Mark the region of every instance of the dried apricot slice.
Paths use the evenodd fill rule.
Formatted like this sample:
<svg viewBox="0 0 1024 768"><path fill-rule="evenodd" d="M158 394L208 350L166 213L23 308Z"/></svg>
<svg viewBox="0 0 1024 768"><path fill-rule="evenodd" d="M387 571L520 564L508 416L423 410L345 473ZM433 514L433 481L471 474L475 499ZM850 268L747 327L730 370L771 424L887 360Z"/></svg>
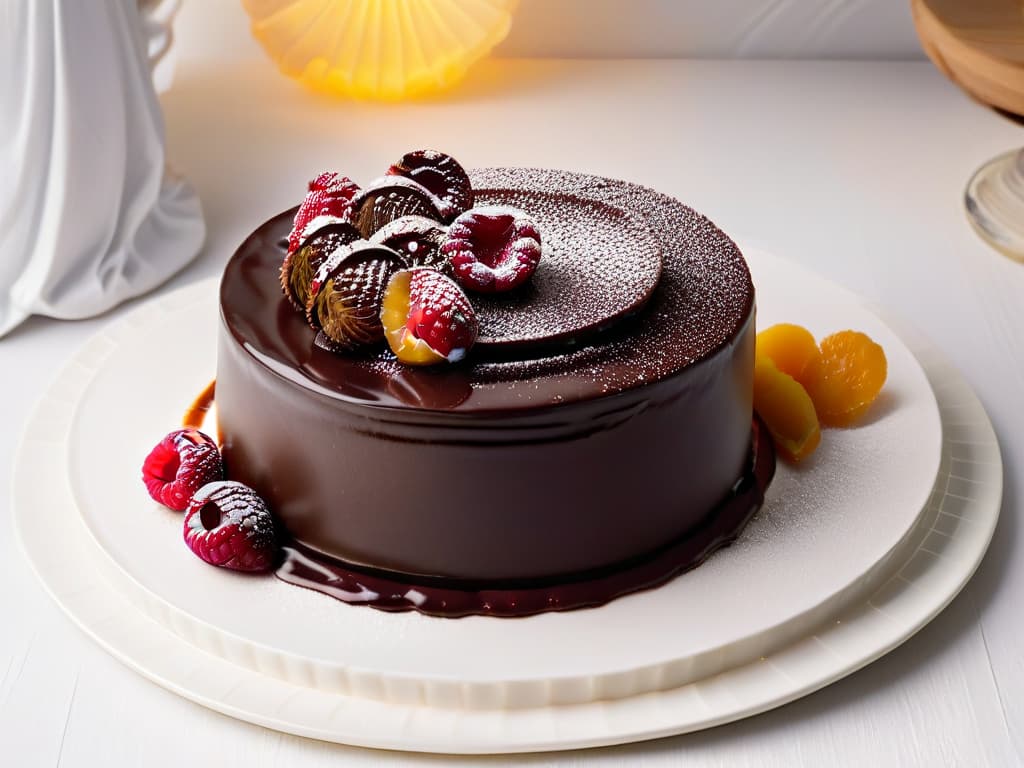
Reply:
<svg viewBox="0 0 1024 768"><path fill-rule="evenodd" d="M791 376L781 371L769 357L759 354L755 359L753 398L755 409L769 430L780 453L790 460L799 461L812 453L820 442L820 427L814 404L802 385Z"/></svg>
<svg viewBox="0 0 1024 768"><path fill-rule="evenodd" d="M818 345L810 331L799 325L788 323L779 323L757 333L756 341L757 354L767 356L781 372L786 373L802 383L805 372L813 361L820 356Z"/></svg>
<svg viewBox="0 0 1024 768"><path fill-rule="evenodd" d="M878 396L887 378L887 361L883 348L864 333L844 329L825 338L820 343L821 356L810 365L804 378L807 389L822 423L831 426L848 426L862 416Z"/></svg>

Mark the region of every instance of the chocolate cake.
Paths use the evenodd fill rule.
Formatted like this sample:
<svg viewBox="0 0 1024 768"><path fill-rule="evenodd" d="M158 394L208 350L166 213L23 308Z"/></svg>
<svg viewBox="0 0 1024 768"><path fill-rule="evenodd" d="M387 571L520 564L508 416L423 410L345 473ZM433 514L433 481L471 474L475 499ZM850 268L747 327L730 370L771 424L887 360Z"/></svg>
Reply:
<svg viewBox="0 0 1024 768"><path fill-rule="evenodd" d="M461 362L436 368L407 367L383 345L341 355L313 342L316 334L282 294L278 275L295 211L284 212L255 229L232 257L223 274L216 397L223 456L228 476L257 489L288 534L287 556L277 575L352 602L445 615L480 613L515 615L600 604L620 594L653 586L702 561L713 549L733 539L759 505L775 464L769 440L753 440L754 287L737 245L707 219L669 196L626 182L560 171L496 168L470 173L477 205L510 205L531 213L543 234L543 257L529 283L503 296L472 296L480 324L478 342Z"/></svg>

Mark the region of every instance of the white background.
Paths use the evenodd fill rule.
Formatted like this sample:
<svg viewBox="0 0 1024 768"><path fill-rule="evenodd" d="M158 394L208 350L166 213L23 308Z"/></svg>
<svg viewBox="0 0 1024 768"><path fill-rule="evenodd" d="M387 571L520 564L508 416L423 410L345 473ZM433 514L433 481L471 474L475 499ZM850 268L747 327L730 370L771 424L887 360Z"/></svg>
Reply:
<svg viewBox="0 0 1024 768"><path fill-rule="evenodd" d="M495 56L515 58L549 57L568 58L649 58L653 57L750 58L909 59L923 57L913 28L909 0L521 0L510 35L495 51ZM239 0L185 0L177 25L179 53L186 58L202 57L239 58L259 55L259 47L248 35L248 20Z"/></svg>
<svg viewBox="0 0 1024 768"><path fill-rule="evenodd" d="M956 364L989 411L1002 447L1006 476L1003 512L990 552L966 591L925 630L885 658L838 684L769 714L691 736L594 752L519 758L518 763L537 766L1021 765L1024 760L1024 537L1021 532L1024 455L1024 269L979 242L962 215L961 194L969 174L988 157L1024 143L1023 128L970 101L925 62L620 62L486 61L472 71L464 86L443 100L396 106L331 102L304 92L276 75L255 49L246 57L245 18L226 5L220 8L239 23L217 27L209 4L191 0L182 15L177 80L164 98L170 158L200 189L209 225L209 240L199 260L171 282L168 289L219 273L233 248L259 220L294 203L307 180L323 167L338 167L357 178L369 178L402 152L417 145L448 149L468 165L547 165L619 177L653 186L695 205L732 234L808 267L905 317ZM182 700L125 669L82 635L47 598L12 539L8 497L16 438L35 397L76 346L120 311L77 324L32 319L0 344L0 763L21 766L321 766L440 765L446 759L360 751L291 737L235 721ZM882 29L870 39L897 46L885 55L914 56L903 2L848 3L895 15L892 40ZM224 55L218 64L193 49L204 17L207 44ZM543 0L524 2L523 17L535 15Z"/></svg>

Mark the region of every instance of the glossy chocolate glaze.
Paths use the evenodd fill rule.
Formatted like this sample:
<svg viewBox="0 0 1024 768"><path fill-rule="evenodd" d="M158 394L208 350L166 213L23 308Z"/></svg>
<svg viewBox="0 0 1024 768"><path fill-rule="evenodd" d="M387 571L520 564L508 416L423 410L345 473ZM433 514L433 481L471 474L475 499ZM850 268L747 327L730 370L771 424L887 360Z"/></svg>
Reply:
<svg viewBox="0 0 1024 768"><path fill-rule="evenodd" d="M482 586L518 580L561 580L658 550L701 524L743 473L749 450L753 356L753 288L739 249L709 221L677 201L633 184L555 171L492 169L472 173L478 202L516 205L541 219L554 196L569 195L627 211L658 239L663 263L660 281L643 310L577 349L544 356L524 348L522 355L496 359L475 348L466 363L441 370L406 369L382 349L359 356L334 355L313 345L313 333L281 295L276 276L282 253L276 244L291 226L287 213L271 220L244 242L225 270L217 383L219 423L228 475L257 488L294 538L308 548L355 565L417 577L454 579ZM567 236L545 229L546 238Z"/></svg>
<svg viewBox="0 0 1024 768"><path fill-rule="evenodd" d="M734 541L761 504L775 470L775 449L757 419L753 424L750 467L739 482L700 524L665 546L598 571L577 574L567 581L495 584L484 590L441 579L412 581L390 574L361 570L293 544L284 547L284 559L275 576L286 582L310 589L349 604L364 605L391 612L417 611L432 616L455 618L473 615L513 617L599 606L625 594L658 586L679 574L703 563L712 553Z"/></svg>
<svg viewBox="0 0 1024 768"><path fill-rule="evenodd" d="M751 458L749 470L700 524L660 549L599 570L579 573L567 580L493 583L486 589L444 578L410 581L408 575L363 569L304 547L292 539L282 546L283 556L275 574L282 581L326 595L347 604L367 606L390 612L417 611L427 615L448 618L482 615L511 618L598 606L630 593L659 586L674 577L703 563L713 552L732 543L760 507L766 490L775 473L775 449L761 422L755 417L752 425ZM212 381L196 398L183 417L183 427L200 429L213 402L216 382Z"/></svg>

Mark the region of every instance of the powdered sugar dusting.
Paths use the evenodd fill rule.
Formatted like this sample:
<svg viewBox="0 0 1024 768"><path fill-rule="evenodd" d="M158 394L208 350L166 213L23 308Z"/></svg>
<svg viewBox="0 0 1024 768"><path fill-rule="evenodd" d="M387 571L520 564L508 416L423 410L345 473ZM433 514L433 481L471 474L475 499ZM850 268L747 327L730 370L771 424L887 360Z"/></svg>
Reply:
<svg viewBox="0 0 1024 768"><path fill-rule="evenodd" d="M482 186L478 181L475 186L477 202L497 206L514 206L527 212L537 223L541 235L542 257L531 279L514 293L473 297L481 323L481 346L574 340L612 324L620 317L636 311L646 302L658 282L662 266L660 242L642 220L620 207L546 183L523 187L517 184Z"/></svg>
<svg viewBox="0 0 1024 768"><path fill-rule="evenodd" d="M601 393L613 393L655 381L703 358L729 342L746 321L753 306L753 288L746 265L736 245L708 219L669 196L631 183L559 171L497 168L470 172L479 200L519 205L542 219L542 230L548 239L559 236L533 206L532 190L554 191L581 199L599 199L636 217L658 243L664 267L651 302L620 330L609 334L606 342L551 356L498 362L479 362L474 366L473 379L478 386L511 380L572 374L574 380L589 379ZM641 245L633 245L617 268L632 273ZM485 308L478 305L482 328L486 329ZM570 260L587 258L577 250L569 253ZM506 322L514 322L516 314L509 314ZM542 273L543 259L534 280ZM576 222L584 219L578 211ZM521 190L509 196L509 190Z"/></svg>

